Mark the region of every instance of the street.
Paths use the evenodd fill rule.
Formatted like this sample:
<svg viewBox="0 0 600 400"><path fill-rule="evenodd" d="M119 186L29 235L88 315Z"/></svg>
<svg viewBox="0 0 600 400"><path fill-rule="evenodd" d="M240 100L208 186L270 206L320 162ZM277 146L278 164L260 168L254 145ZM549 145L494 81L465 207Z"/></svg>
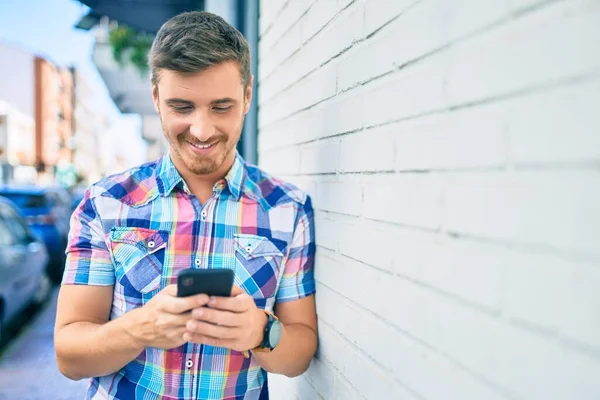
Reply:
<svg viewBox="0 0 600 400"><path fill-rule="evenodd" d="M50 298L47 305L37 312L30 323L22 329L21 333L4 349L0 356L0 400L37 400L46 399L61 400L84 399L88 381L73 382L61 375L57 368L53 346L53 331L56 309L57 291L55 291Z"/></svg>

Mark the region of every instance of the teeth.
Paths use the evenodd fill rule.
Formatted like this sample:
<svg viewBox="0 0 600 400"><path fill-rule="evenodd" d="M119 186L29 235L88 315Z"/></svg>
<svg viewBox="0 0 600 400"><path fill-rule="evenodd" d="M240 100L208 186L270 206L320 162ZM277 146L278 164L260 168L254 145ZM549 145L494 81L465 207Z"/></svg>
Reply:
<svg viewBox="0 0 600 400"><path fill-rule="evenodd" d="M212 146L212 144L204 145L190 143L195 147L201 149L206 149Z"/></svg>

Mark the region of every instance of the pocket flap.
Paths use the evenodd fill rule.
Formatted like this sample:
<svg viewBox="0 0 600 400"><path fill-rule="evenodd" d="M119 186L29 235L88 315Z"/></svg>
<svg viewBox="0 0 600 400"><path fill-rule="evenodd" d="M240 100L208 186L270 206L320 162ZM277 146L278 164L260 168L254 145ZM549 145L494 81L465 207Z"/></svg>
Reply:
<svg viewBox="0 0 600 400"><path fill-rule="evenodd" d="M110 235L110 240L114 243L123 243L136 245L146 249L149 254L151 254L160 249L164 248L167 244L168 232L166 231L148 229L144 228L122 227L112 227Z"/></svg>
<svg viewBox="0 0 600 400"><path fill-rule="evenodd" d="M279 248L272 241L265 237L261 236L246 234L235 234L236 250L243 255L245 259L250 259L258 257L273 256L282 256L283 254Z"/></svg>

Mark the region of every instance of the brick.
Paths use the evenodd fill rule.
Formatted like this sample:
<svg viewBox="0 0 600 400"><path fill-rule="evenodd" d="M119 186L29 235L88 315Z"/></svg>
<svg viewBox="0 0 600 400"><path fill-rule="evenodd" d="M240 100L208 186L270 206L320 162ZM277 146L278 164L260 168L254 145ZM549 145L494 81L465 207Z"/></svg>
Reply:
<svg viewBox="0 0 600 400"><path fill-rule="evenodd" d="M336 219L332 217L327 213L316 211L315 214L315 228L316 230L315 234L318 246L335 251L338 246L338 239L339 235L338 228L339 224Z"/></svg>
<svg viewBox="0 0 600 400"><path fill-rule="evenodd" d="M393 272L393 262L396 254L391 250L398 244L394 231L386 227L382 224L376 224L363 221L350 221L348 222L339 222L335 225L338 229L337 236L339 236L339 247L340 253L346 256L387 271Z"/></svg>
<svg viewBox="0 0 600 400"><path fill-rule="evenodd" d="M370 100L365 102L363 126L369 127L417 116L430 112L442 109L444 105L444 90L445 58L448 54L443 54L428 58L422 62L410 66L405 69L369 84L369 91L365 86L365 96Z"/></svg>
<svg viewBox="0 0 600 400"><path fill-rule="evenodd" d="M388 324L383 320L366 312L326 287L321 287L316 300L320 318L346 338L357 347L376 360L394 377L423 398L444 400L469 398L480 399L499 399L504 398L486 384L480 381L434 350L423 345ZM362 321L358 325L353 321ZM437 382L433 386L430 382Z"/></svg>
<svg viewBox="0 0 600 400"><path fill-rule="evenodd" d="M394 147L387 144L393 143L394 131L387 126L386 127L371 129L344 136L341 140L339 152L339 172L363 172L392 171L394 168Z"/></svg>
<svg viewBox="0 0 600 400"><path fill-rule="evenodd" d="M297 174L300 170L300 152L296 149L289 147L290 148L277 149L267 152L261 152L260 157L260 166L273 175L281 175L288 174L292 175Z"/></svg>
<svg viewBox="0 0 600 400"><path fill-rule="evenodd" d="M261 81L266 81L266 78L274 71L281 66L284 61L286 60L302 46L302 34L300 25L296 24L278 40L276 44L270 49L265 46L259 46L260 71L259 74ZM269 93L269 86L262 84L261 89L264 93L265 98L271 98L273 93Z"/></svg>
<svg viewBox="0 0 600 400"><path fill-rule="evenodd" d="M545 246L551 246L567 250L598 255L598 243L600 220L600 215L597 211L597 206L600 202L600 174L593 171L550 171L544 172L501 173L473 174L459 176L447 181L447 188L444 195L445 211L445 228L449 231L478 237ZM368 198L365 197L365 207L368 208Z"/></svg>
<svg viewBox="0 0 600 400"><path fill-rule="evenodd" d="M335 139L328 139L326 140L321 140L301 147L301 173L306 174L336 173L338 164L339 140Z"/></svg>
<svg viewBox="0 0 600 400"><path fill-rule="evenodd" d="M406 170L429 170L440 169L487 168L498 167L505 164L507 158L504 131L505 112L501 107L492 106L470 108L462 111L422 118L417 120L390 126L396 132L395 139L396 169L401 171Z"/></svg>
<svg viewBox="0 0 600 400"><path fill-rule="evenodd" d="M313 106L318 103L335 95L336 93L336 82L335 78L336 70L336 63L332 62L326 66L307 77L285 92L261 106L261 124L264 126L285 118L303 109Z"/></svg>
<svg viewBox="0 0 600 400"><path fill-rule="evenodd" d="M343 376L338 374L336 375L335 388L335 394L331 399L346 399L351 400L366 399L360 395L357 391Z"/></svg>
<svg viewBox="0 0 600 400"><path fill-rule="evenodd" d="M260 37L262 38L268 29L272 27L273 22L275 22L275 19L283 7L287 2L287 0L273 0L268 3L268 7L266 3L259 3L260 10L259 15L259 29Z"/></svg>
<svg viewBox="0 0 600 400"><path fill-rule="evenodd" d="M328 363L317 360L315 357L311 362L310 366L304 376L315 390L322 398L327 399L333 398L335 381L335 373L332 367Z"/></svg>
<svg viewBox="0 0 600 400"><path fill-rule="evenodd" d="M341 181L326 181L318 183L317 190L317 200L315 204L316 209L350 215L358 216L361 212L363 200L362 186L358 183Z"/></svg>
<svg viewBox="0 0 600 400"><path fill-rule="evenodd" d="M322 138L343 133L351 132L362 128L364 102L360 91L353 91L353 92L337 96L326 103L315 112L315 120L320 124L315 129L317 136Z"/></svg>
<svg viewBox="0 0 600 400"><path fill-rule="evenodd" d="M562 398L567 399L573 388L584 387L591 390L590 383L600 375L600 363L579 352L572 350L557 342L524 329L508 325L503 321L480 311L452 301L416 283L400 278L382 278L383 274L321 250L317 257L326 267L316 270L320 281L329 287L376 314L383 317L386 321L435 348L477 375L482 376L502 388L502 392L514 397L535 398ZM576 371L568 372L565 361L576 367ZM588 393L597 393L597 388ZM566 382L564 376L571 376ZM554 395L563 392L561 396Z"/></svg>
<svg viewBox="0 0 600 400"><path fill-rule="evenodd" d="M508 113L508 128L509 142L511 146L511 160L516 165L525 164L559 162L587 162L600 160L600 136L596 133L600 131L600 117L596 105L600 103L600 78L591 79L565 86L561 86L552 90L528 95L511 103Z"/></svg>
<svg viewBox="0 0 600 400"><path fill-rule="evenodd" d="M600 322L597 317L600 304L600 297L598 294L598 289L600 282L600 271L596 262L595 264L581 264L573 266L568 277L569 289L557 308L563 312L559 314L561 334L573 341L589 346L593 346L600 351Z"/></svg>
<svg viewBox="0 0 600 400"><path fill-rule="evenodd" d="M303 42L306 42L314 36L315 34L326 26L340 10L339 6L335 1L325 0L317 0L310 9L301 22L302 30L302 36Z"/></svg>
<svg viewBox="0 0 600 400"><path fill-rule="evenodd" d="M348 351L345 355L344 375L354 386L360 394L369 399L383 399L385 398L415 400L418 398L398 383L390 379L382 368L371 361L352 347L349 347Z"/></svg>
<svg viewBox="0 0 600 400"><path fill-rule="evenodd" d="M417 0L407 0L387 1L383 2L378 0L368 0L365 4L365 35L369 35L374 31L382 26L408 9L410 6L420 2Z"/></svg>
<svg viewBox="0 0 600 400"><path fill-rule="evenodd" d="M308 9L315 0L299 0L297 1L287 1L282 11L277 15L277 19L270 29L260 37L260 46L265 49L271 49L284 35L290 29L299 21L301 17ZM271 71L263 71L261 67L260 76L261 80L268 75Z"/></svg>
<svg viewBox="0 0 600 400"><path fill-rule="evenodd" d="M420 240L415 247L419 250L420 281L452 295L459 297L494 312L500 312L502 298L506 264L503 257L503 249L498 247L474 243L462 240L456 240L441 236L437 236L428 240ZM409 247L411 242L405 243L400 248Z"/></svg>
<svg viewBox="0 0 600 400"><path fill-rule="evenodd" d="M295 54L285 62L271 74L260 74L260 84L267 86L269 95L276 93L298 81L321 66L327 63L335 56L362 38L363 9L357 3L352 5L328 24L326 28L321 31L311 39ZM335 82L336 78L332 75L331 79Z"/></svg>
<svg viewBox="0 0 600 400"><path fill-rule="evenodd" d="M507 249L496 259L505 266L506 270L505 278L506 282L505 311L512 319L524 322L529 325L556 332L559 330L559 325L565 316L563 311L568 311L563 305L570 295L571 287L570 271L575 265L563 259L554 256ZM574 312L570 308L569 313Z"/></svg>
<svg viewBox="0 0 600 400"><path fill-rule="evenodd" d="M439 176L424 174L403 174L401 175L383 175L365 179L364 188L364 216L371 219L396 223L404 225L434 229L439 229L441 222L441 204L442 183Z"/></svg>
<svg viewBox="0 0 600 400"><path fill-rule="evenodd" d="M556 2L533 13L528 14L486 34L478 36L474 39L457 46L452 51L452 61L448 67L447 90L449 104L459 104L491 98L564 79L583 75L600 67L600 52L595 51L600 40L600 32L597 28L597 22L600 15L600 3L581 0L569 2Z"/></svg>
<svg viewBox="0 0 600 400"><path fill-rule="evenodd" d="M297 392L299 381L304 378L301 377L289 378L283 375L269 373L268 377L269 395L273 398L290 398L294 400L299 400L300 398Z"/></svg>

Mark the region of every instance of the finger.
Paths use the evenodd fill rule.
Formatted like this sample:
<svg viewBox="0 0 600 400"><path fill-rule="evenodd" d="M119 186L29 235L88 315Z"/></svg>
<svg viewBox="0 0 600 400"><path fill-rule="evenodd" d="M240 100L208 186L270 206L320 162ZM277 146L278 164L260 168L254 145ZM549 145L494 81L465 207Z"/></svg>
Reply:
<svg viewBox="0 0 600 400"><path fill-rule="evenodd" d="M241 287L237 286L234 285L232 288L231 296L234 297L240 294L246 293L245 292Z"/></svg>
<svg viewBox="0 0 600 400"><path fill-rule="evenodd" d="M182 327L185 329L186 324L189 320L193 319L192 315L192 311L181 314L173 314L171 315L171 319L169 321L170 326L178 329Z"/></svg>
<svg viewBox="0 0 600 400"><path fill-rule="evenodd" d="M170 296L171 296L175 297L177 294L177 285L175 284L169 284L171 285L167 285L162 291L164 293Z"/></svg>
<svg viewBox="0 0 600 400"><path fill-rule="evenodd" d="M196 295L182 298L174 297L165 297L163 305L163 310L170 313L175 314L179 314L190 311L195 308L204 306L209 302L209 297L205 294Z"/></svg>
<svg viewBox="0 0 600 400"><path fill-rule="evenodd" d="M218 326L210 323L199 321L192 319L187 322L186 327L187 332L198 335L221 339L234 339L239 337L240 332L239 328L234 328L222 326Z"/></svg>
<svg viewBox="0 0 600 400"><path fill-rule="evenodd" d="M210 308L213 308L226 311L237 312L243 312L248 310L254 303L253 299L245 293L239 294L234 297L211 297L208 304Z"/></svg>
<svg viewBox="0 0 600 400"><path fill-rule="evenodd" d="M183 336L183 341L190 342L218 347L221 347L233 349L236 343L234 340L222 339L195 334L187 332Z"/></svg>
<svg viewBox="0 0 600 400"><path fill-rule="evenodd" d="M192 310L191 314L191 318L196 320L208 322L213 324L217 324L222 326L235 327L242 326L242 320L239 313L232 313L234 312L220 310L207 308L208 307L200 307Z"/></svg>

